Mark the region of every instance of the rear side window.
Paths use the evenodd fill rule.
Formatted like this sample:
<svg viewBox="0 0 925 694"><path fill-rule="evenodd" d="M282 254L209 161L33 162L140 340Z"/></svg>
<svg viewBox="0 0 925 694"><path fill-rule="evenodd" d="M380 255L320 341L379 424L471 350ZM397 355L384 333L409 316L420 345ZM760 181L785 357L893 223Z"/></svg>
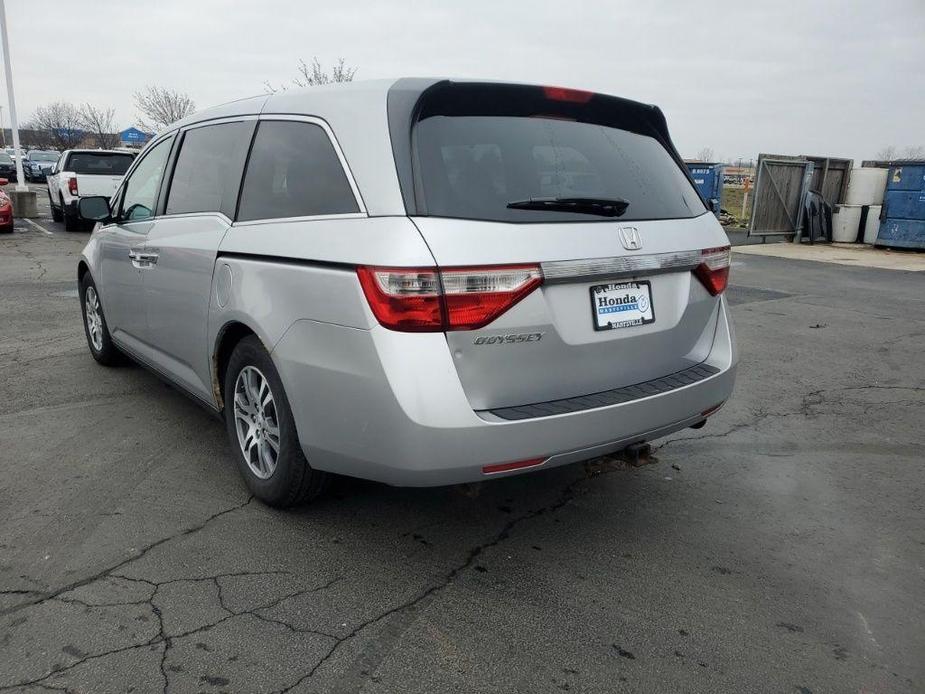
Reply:
<svg viewBox="0 0 925 694"><path fill-rule="evenodd" d="M134 159L134 155L128 154L106 153L81 153L72 153L63 170L86 175L102 175L121 176L125 174Z"/></svg>
<svg viewBox="0 0 925 694"><path fill-rule="evenodd" d="M191 129L184 134L170 186L165 214L179 214L201 212L222 212L232 219L237 196L239 183L254 121L217 124Z"/></svg>
<svg viewBox="0 0 925 694"><path fill-rule="evenodd" d="M354 213L360 210L340 161L325 130L317 124L294 121L263 121L259 124L253 144L242 189L238 221Z"/></svg>

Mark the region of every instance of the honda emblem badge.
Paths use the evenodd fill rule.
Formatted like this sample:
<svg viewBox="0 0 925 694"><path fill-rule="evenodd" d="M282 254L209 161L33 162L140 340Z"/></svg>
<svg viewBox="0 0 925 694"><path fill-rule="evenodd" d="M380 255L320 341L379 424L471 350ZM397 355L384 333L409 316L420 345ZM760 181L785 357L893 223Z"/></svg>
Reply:
<svg viewBox="0 0 925 694"><path fill-rule="evenodd" d="M637 228L633 227L620 227L618 230L622 244L626 250L638 250L642 248L642 242Z"/></svg>

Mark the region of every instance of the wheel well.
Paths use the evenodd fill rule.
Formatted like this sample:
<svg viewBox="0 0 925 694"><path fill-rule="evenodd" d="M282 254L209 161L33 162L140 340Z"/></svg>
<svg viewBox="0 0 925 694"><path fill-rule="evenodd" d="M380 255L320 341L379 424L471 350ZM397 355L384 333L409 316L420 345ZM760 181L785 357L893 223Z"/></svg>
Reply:
<svg viewBox="0 0 925 694"><path fill-rule="evenodd" d="M230 357L237 343L244 338L255 334L249 327L239 322L232 322L225 326L221 331L213 359L213 373L214 379L213 388L219 407L223 409L225 375Z"/></svg>
<svg viewBox="0 0 925 694"><path fill-rule="evenodd" d="M81 260L78 265L78 284L82 281L84 276L90 271L86 263Z"/></svg>

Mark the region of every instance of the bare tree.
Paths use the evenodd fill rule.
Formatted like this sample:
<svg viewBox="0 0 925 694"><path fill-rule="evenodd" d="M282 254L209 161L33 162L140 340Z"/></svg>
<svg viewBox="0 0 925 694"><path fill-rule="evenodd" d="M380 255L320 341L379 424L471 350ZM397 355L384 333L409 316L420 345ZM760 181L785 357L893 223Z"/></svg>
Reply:
<svg viewBox="0 0 925 694"><path fill-rule="evenodd" d="M188 116L195 111L195 103L187 94L163 87L149 85L142 90L134 93L133 97L136 107L139 111L139 126L143 129L149 131L157 131L176 121Z"/></svg>
<svg viewBox="0 0 925 694"><path fill-rule="evenodd" d="M113 108L98 108L86 102L79 108L79 117L82 128L90 134L96 142L97 147L108 149L115 147L119 144L119 136L115 131L114 120L115 112Z"/></svg>
<svg viewBox="0 0 925 694"><path fill-rule="evenodd" d="M897 154L897 149L894 145L889 145L879 150L876 155L876 159L882 161L891 161L895 159Z"/></svg>
<svg viewBox="0 0 925 694"><path fill-rule="evenodd" d="M307 64L303 59L299 59L299 64L297 69L298 75L292 79L292 84L297 87L304 88L304 87L346 82L352 81L357 71L356 67L348 67L342 57L333 65L329 74L323 67L317 57L313 57L311 64ZM268 81L264 81L264 88L269 93L288 90L288 86L282 83L278 86L274 86Z"/></svg>
<svg viewBox="0 0 925 694"><path fill-rule="evenodd" d="M714 158L714 153L713 149L708 147L704 147L697 153L696 158L698 161L705 162L712 162Z"/></svg>
<svg viewBox="0 0 925 694"><path fill-rule="evenodd" d="M84 137L84 133L81 128L81 122L79 110L72 104L65 102L56 102L37 108L24 127L46 132L51 145L62 150L76 147Z"/></svg>
<svg viewBox="0 0 925 694"><path fill-rule="evenodd" d="M882 161L893 161L916 160L925 159L925 147L918 145L908 145L900 149L894 145L890 145L879 150L876 155L877 160Z"/></svg>

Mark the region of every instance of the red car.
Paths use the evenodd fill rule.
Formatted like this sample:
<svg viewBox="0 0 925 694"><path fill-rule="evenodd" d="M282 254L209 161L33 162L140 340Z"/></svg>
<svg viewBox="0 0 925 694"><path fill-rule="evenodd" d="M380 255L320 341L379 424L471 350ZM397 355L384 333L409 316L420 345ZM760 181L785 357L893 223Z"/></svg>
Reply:
<svg viewBox="0 0 925 694"><path fill-rule="evenodd" d="M14 227L13 212L11 201L4 191L0 190L0 232L13 232ZM6 186L9 180L0 178L0 186Z"/></svg>

